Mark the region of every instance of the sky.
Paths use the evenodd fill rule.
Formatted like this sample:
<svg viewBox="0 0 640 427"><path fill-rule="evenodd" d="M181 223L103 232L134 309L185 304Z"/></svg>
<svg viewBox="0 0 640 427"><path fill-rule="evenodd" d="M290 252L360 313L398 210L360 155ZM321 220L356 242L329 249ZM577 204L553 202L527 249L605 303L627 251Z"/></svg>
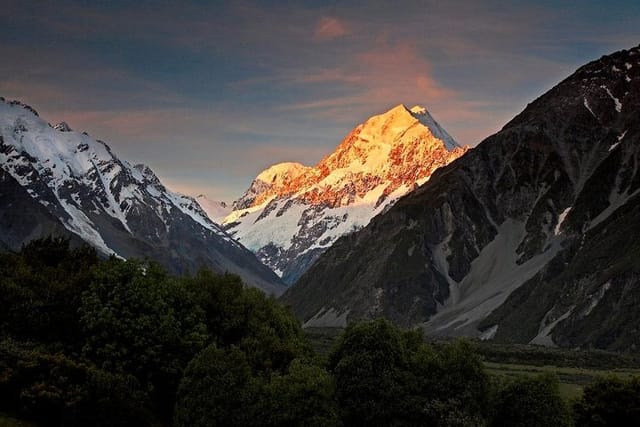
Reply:
<svg viewBox="0 0 640 427"><path fill-rule="evenodd" d="M530 102L591 59L640 44L640 1L401 1L228 1L164 0L110 1L3 0L0 9L0 96L29 103L50 123L66 121L72 128L106 141L123 160L149 165L169 188L191 195L204 194L214 200L231 201L239 197L258 173L274 163L291 160L311 166L330 153L355 125L398 104L426 106L435 118L460 144L474 146L499 129Z"/></svg>

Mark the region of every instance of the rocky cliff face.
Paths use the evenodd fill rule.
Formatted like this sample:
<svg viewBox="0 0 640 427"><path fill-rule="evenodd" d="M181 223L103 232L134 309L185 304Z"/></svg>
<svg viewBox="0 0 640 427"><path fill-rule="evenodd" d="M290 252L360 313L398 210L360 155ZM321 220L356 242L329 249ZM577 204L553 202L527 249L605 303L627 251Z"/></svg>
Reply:
<svg viewBox="0 0 640 427"><path fill-rule="evenodd" d="M0 103L0 238L2 246L16 250L29 240L51 234L71 236L74 240L88 242L104 255L156 259L174 273L193 272L203 265L220 272L229 271L240 274L249 283L273 293L280 293L284 288L279 279L253 255L212 222L192 198L168 191L149 168L143 165L132 166L127 162L118 158L104 142L95 140L85 133L73 132L65 122L53 127L38 116L32 108L14 101L6 102L3 98Z"/></svg>
<svg viewBox="0 0 640 427"><path fill-rule="evenodd" d="M385 316L403 325L421 324L428 333L438 335L471 335L503 341L621 349L633 348L640 343L636 332L640 323L636 308L640 302L640 197L640 47L606 56L584 66L533 103L498 132L448 166L437 171L424 186L405 197L359 232L341 239L282 297L308 325L338 325L355 318Z"/></svg>
<svg viewBox="0 0 640 427"><path fill-rule="evenodd" d="M382 114L371 118L354 129L335 150L314 167L307 167L297 163L282 163L263 171L253 182L245 194L234 203L234 210L223 222L226 231L256 253L263 262L274 269L288 284L294 281L339 237L364 227L374 216L387 209L400 197L428 180L436 169L447 164L464 153L465 149L460 147L435 121L424 107L407 108L402 104Z"/></svg>

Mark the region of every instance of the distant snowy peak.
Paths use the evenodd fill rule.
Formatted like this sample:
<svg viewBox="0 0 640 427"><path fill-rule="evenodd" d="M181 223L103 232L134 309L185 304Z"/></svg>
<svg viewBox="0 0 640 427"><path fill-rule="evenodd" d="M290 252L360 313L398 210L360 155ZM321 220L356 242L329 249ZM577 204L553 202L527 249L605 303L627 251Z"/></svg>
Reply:
<svg viewBox="0 0 640 427"><path fill-rule="evenodd" d="M232 210L231 205L223 201L217 201L211 200L201 193L200 195L196 196L195 200L213 222L219 225L224 219Z"/></svg>
<svg viewBox="0 0 640 427"><path fill-rule="evenodd" d="M299 163L291 162L285 162L283 163L276 164L268 168L258 175L256 179L260 180L268 184L278 186L285 184L308 171L310 168Z"/></svg>
<svg viewBox="0 0 640 427"><path fill-rule="evenodd" d="M259 174L254 180L245 194L233 203L233 210L239 210L262 204L270 200L274 197L289 193L297 184L298 179L312 170L312 168L293 162L285 162L271 166Z"/></svg>
<svg viewBox="0 0 640 427"><path fill-rule="evenodd" d="M281 163L270 167L259 174L244 194L233 205L233 211L223 221L224 228L247 247L257 253L262 261L291 282L339 237L367 225L371 218L386 209L400 197L428 180L434 171L461 156L465 151L433 118L423 106L410 109L401 104L383 113L372 117L356 127L347 135L334 151L325 157L314 168L295 163Z"/></svg>

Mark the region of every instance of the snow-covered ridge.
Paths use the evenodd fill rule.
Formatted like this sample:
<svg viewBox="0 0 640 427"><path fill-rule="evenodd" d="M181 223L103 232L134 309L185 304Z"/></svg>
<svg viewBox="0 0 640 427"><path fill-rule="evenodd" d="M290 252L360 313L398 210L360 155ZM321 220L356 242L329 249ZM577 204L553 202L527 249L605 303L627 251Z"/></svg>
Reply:
<svg viewBox="0 0 640 427"><path fill-rule="evenodd" d="M299 163L291 162L284 162L271 166L259 174L256 178L268 184L276 185L284 183L288 179L294 179L298 176L306 172L309 168Z"/></svg>
<svg viewBox="0 0 640 427"><path fill-rule="evenodd" d="M449 163L466 151L435 121L425 107L416 106L410 109L401 104L383 113L372 117L354 128L337 147L335 151L326 156L314 168L291 162L273 165L258 175L244 195L233 204L234 210L222 222L226 230L248 248L257 253L260 259L289 282L303 271L291 272L302 259L307 266L341 236L366 226L372 217L388 209L398 198L427 181L436 169Z"/></svg>
<svg viewBox="0 0 640 427"><path fill-rule="evenodd" d="M229 236L213 223L194 199L167 190L148 167L141 165L134 167L124 160L120 160L104 142L95 139L84 133L75 132L64 122L53 127L34 113L33 109L18 102L1 100L0 105L0 166L26 188L30 195L50 210L53 203L62 208L62 212L54 212L62 221L65 227L107 254L117 254L116 250L108 245L96 218L98 214L105 213L120 223L123 231L132 234L137 226L131 223L131 215L142 205L151 206L165 226L169 227L169 216L173 208L177 209L208 230L231 242ZM44 183L57 200L43 200L39 193L29 187Z"/></svg>

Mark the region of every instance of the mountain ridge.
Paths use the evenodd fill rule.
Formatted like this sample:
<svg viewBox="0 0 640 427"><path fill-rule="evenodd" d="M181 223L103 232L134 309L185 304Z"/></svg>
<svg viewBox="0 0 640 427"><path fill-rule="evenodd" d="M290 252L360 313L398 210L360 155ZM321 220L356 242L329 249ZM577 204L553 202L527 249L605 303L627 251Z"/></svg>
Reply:
<svg viewBox="0 0 640 427"><path fill-rule="evenodd" d="M427 180L434 170L460 156L467 149L461 147L441 128L424 107L414 107L414 112L401 103L382 114L375 115L353 129L334 150L312 167L290 162L273 165L259 174L242 197L234 203L235 210L222 222L225 230L255 252L262 261L276 271L288 283L294 281L336 238L366 225L372 217L386 209L399 197ZM431 124L433 131L428 127L423 123Z"/></svg>
<svg viewBox="0 0 640 427"><path fill-rule="evenodd" d="M194 199L168 190L148 166L140 165L134 166L116 156L107 144L86 134L72 131L67 124L54 127L39 117L34 109L17 101L6 101L2 99L0 103L0 159L3 185L1 197L9 203L24 206L27 210L20 219L11 213L11 205L2 205L3 226L0 230L0 238L7 247L16 250L30 239L42 236L48 232L72 235L92 245L104 256L134 257L155 259L175 273L192 272L202 266L207 266L218 272L230 271L239 274L249 283L276 294L284 289L278 278L249 252L210 220Z"/></svg>

